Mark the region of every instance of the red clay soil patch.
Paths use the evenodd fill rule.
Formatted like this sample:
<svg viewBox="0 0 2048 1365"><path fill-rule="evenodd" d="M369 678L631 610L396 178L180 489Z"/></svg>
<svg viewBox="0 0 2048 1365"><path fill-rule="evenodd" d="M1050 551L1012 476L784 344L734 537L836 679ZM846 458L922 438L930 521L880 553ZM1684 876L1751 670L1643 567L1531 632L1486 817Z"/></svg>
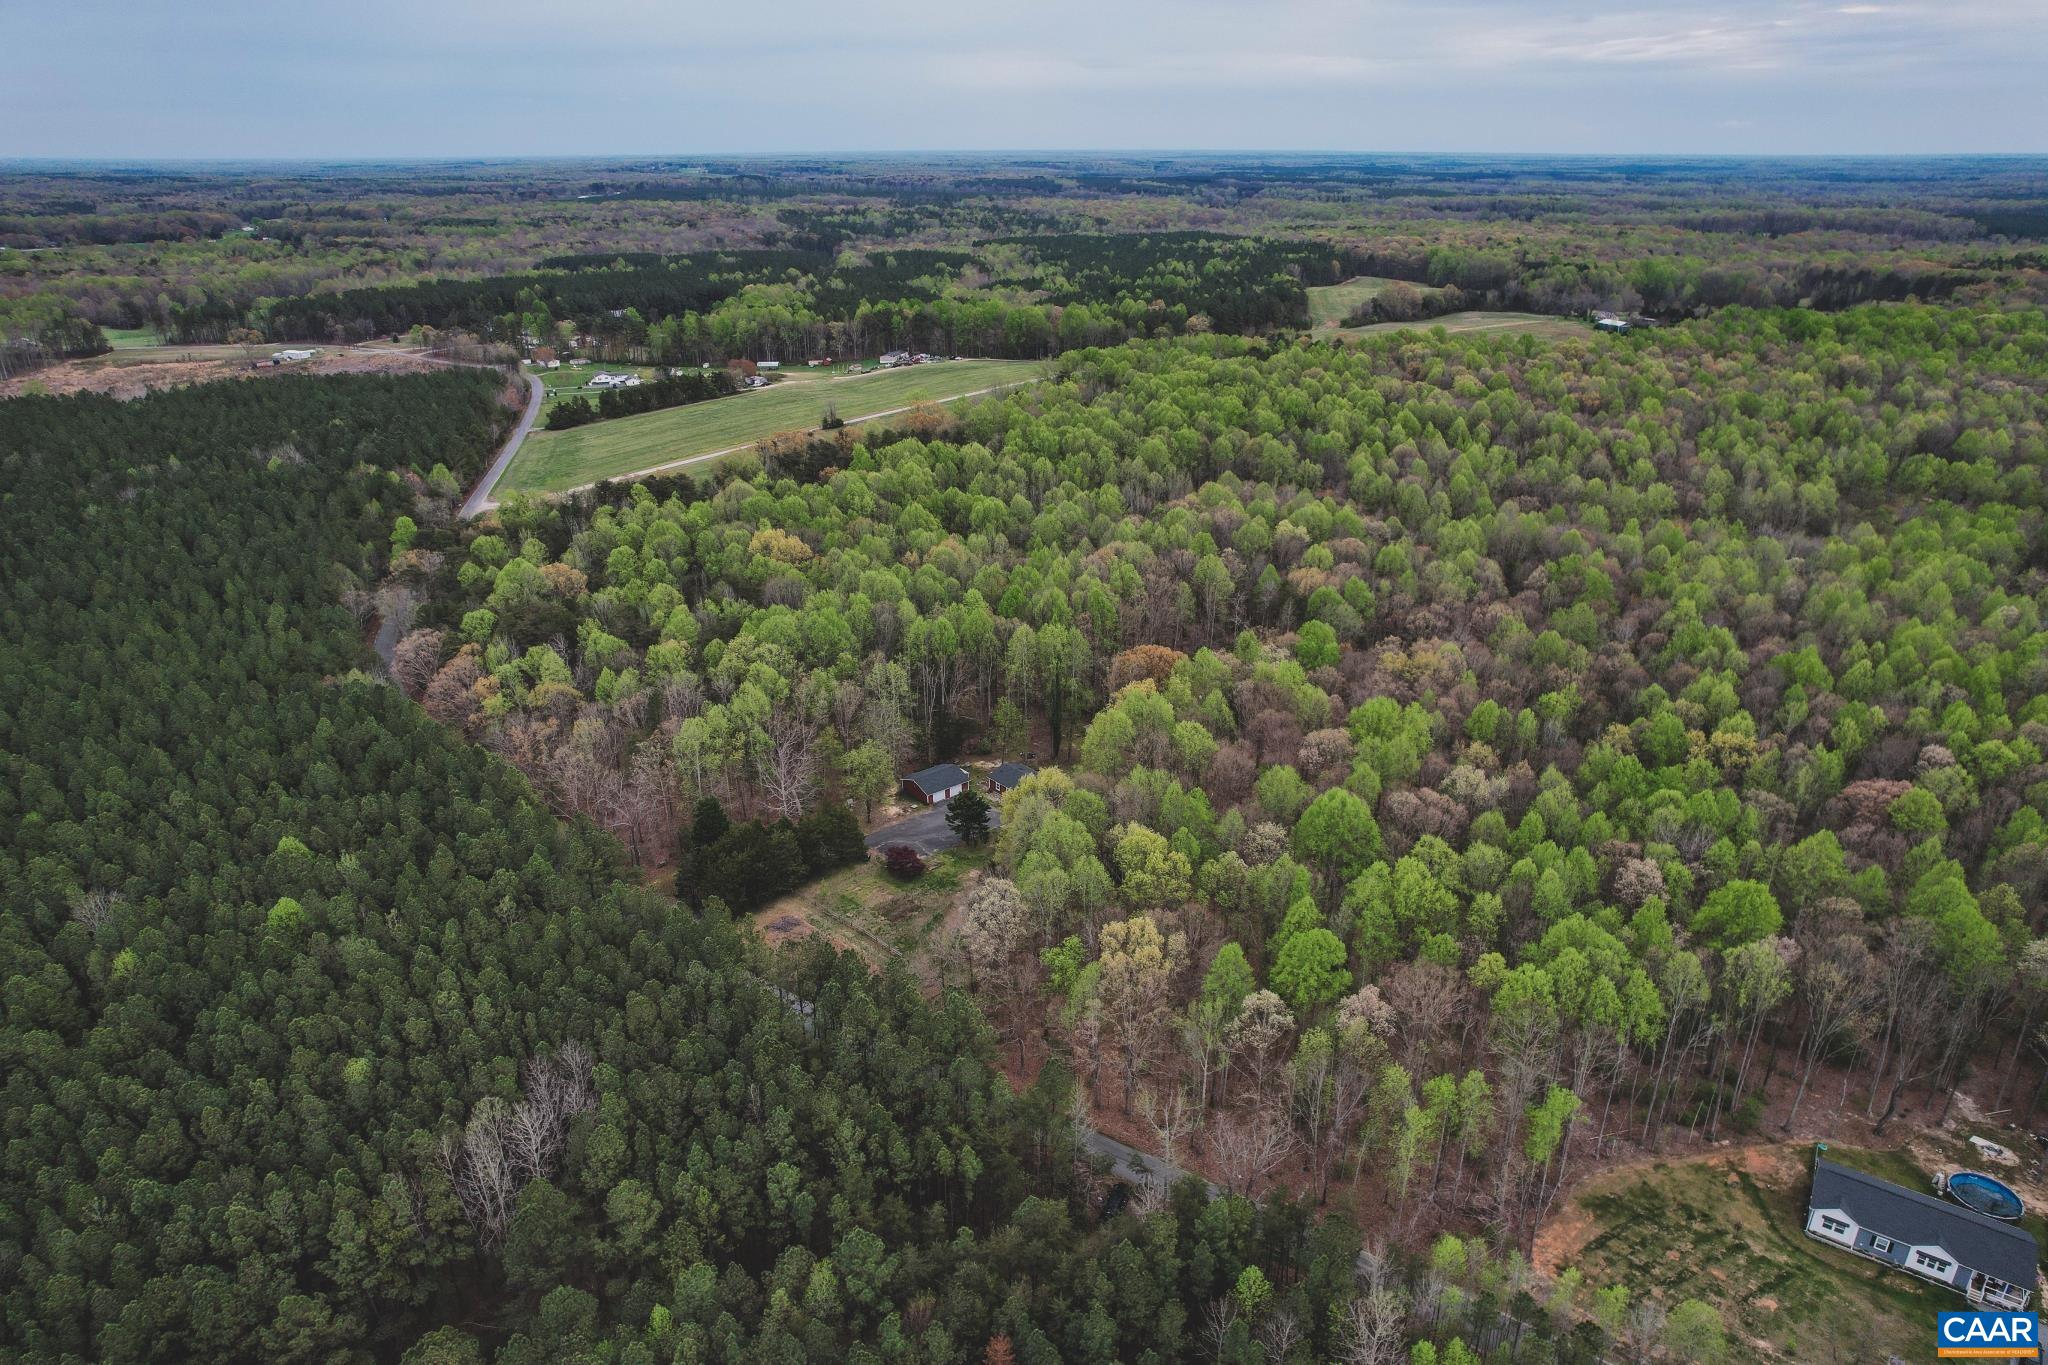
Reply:
<svg viewBox="0 0 2048 1365"><path fill-rule="evenodd" d="M1538 1229L1532 1245L1531 1265L1540 1275L1553 1279L1565 1267L1576 1263L1582 1250L1598 1231L1598 1221L1582 1207L1574 1196L1568 1195L1557 1201L1557 1212Z"/></svg>
<svg viewBox="0 0 2048 1365"><path fill-rule="evenodd" d="M1781 1187L1800 1178L1799 1144L1756 1143L1690 1155L1645 1154L1591 1171L1556 1201L1554 1214L1536 1231L1531 1250L1531 1267L1548 1278L1577 1262L1580 1253L1599 1231L1598 1222L1579 1205L1579 1195L1594 1188L1604 1188L1628 1172L1662 1162L1677 1165L1690 1162L1716 1165L1725 1171L1730 1185L1739 1183L1737 1168L1766 1184Z"/></svg>

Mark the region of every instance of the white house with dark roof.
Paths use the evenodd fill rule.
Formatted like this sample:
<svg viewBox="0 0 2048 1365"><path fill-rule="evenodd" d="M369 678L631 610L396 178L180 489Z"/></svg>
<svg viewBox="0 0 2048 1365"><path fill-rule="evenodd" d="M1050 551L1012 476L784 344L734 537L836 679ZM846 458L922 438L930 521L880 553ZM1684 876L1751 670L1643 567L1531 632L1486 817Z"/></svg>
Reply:
<svg viewBox="0 0 2048 1365"><path fill-rule="evenodd" d="M2024 1311L2038 1281L2039 1249L2033 1237L2021 1228L1927 1194L1916 1192L1835 1162L1817 1153L1805 1232L1817 1240L1899 1268L1957 1291L1972 1303L1990 1309Z"/></svg>
<svg viewBox="0 0 2048 1365"><path fill-rule="evenodd" d="M934 805L949 800L965 789L970 779L966 770L953 763L935 765L911 774L902 779L903 788L925 804Z"/></svg>

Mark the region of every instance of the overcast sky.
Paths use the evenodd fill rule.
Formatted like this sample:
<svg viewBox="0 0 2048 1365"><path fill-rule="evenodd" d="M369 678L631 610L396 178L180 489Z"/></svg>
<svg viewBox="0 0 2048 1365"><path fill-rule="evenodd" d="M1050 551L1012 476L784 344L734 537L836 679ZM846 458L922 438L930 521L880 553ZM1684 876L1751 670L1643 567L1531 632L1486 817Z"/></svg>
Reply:
<svg viewBox="0 0 2048 1365"><path fill-rule="evenodd" d="M0 156L197 157L350 157L1087 148L1439 151L1898 153L2048 151L2048 0L1841 0L1091 0L773 0L769 3L522 0L67 0L44 6L0 0L9 39L0 45Z"/></svg>

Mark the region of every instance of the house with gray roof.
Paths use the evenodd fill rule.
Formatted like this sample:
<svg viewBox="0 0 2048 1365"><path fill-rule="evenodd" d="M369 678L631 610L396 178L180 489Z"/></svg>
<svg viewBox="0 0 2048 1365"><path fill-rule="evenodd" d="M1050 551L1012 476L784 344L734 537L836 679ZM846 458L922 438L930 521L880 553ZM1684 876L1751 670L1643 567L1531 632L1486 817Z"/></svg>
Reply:
<svg viewBox="0 0 2048 1365"><path fill-rule="evenodd" d="M1006 792L1034 774L1037 770L1029 765L1020 762L1010 761L997 765L989 775L989 787L991 792L999 794Z"/></svg>
<svg viewBox="0 0 2048 1365"><path fill-rule="evenodd" d="M1806 1233L1815 1239L1897 1267L1962 1294L1970 1302L1988 1309L2025 1311L2038 1281L2039 1250L2034 1238L2019 1227L1926 1194L1910 1190L1825 1158L1823 1145L1816 1154Z"/></svg>
<svg viewBox="0 0 2048 1365"><path fill-rule="evenodd" d="M964 790L969 781L969 774L958 765L948 763L935 765L911 774L902 779L903 790L925 804L937 804L949 800Z"/></svg>

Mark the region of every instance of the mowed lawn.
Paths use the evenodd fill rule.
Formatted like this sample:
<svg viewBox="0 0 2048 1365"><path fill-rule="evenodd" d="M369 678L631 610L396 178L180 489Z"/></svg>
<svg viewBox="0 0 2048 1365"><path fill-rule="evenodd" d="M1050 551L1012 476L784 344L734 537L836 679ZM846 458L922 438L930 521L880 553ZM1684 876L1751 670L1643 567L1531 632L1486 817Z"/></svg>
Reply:
<svg viewBox="0 0 2048 1365"><path fill-rule="evenodd" d="M1539 314L1503 311L1465 311L1408 322L1385 322L1356 327L1331 329L1339 336L1355 336L1407 330L1424 331L1441 326L1449 333L1527 332L1549 339L1596 336L1590 327L1574 320Z"/></svg>
<svg viewBox="0 0 2048 1365"><path fill-rule="evenodd" d="M594 401L602 391L587 388L588 379L597 373L636 374L649 384L659 377L660 372L655 367L621 364L607 364L595 362L582 362L551 370L525 366L524 372L542 378L546 393L543 408L544 415L562 402L577 398L588 398Z"/></svg>
<svg viewBox="0 0 2048 1365"><path fill-rule="evenodd" d="M1728 1329L1732 1361L1790 1360L1797 1361L1920 1359L1937 1313L1965 1306L1957 1295L1809 1238L1803 1233L1812 1146L1795 1145L1701 1159L1653 1163L1596 1177L1575 1194L1566 1218L1591 1218L1591 1235L1572 1259L1591 1284L1625 1283L1636 1297L1650 1292L1668 1309L1686 1298L1700 1298L1718 1308ZM1886 1168L1884 1176L1924 1190L1925 1176ZM1829 1155L1854 1165L1880 1164L1853 1160L1851 1150L1831 1147Z"/></svg>
<svg viewBox="0 0 2048 1365"><path fill-rule="evenodd" d="M1387 277L1357 276L1336 285L1307 288L1311 325L1318 328L1339 326L1357 309L1376 297L1396 281ZM1426 298L1440 291L1431 285L1410 284Z"/></svg>
<svg viewBox="0 0 2048 1365"><path fill-rule="evenodd" d="M778 433L819 428L828 407L850 424L873 415L925 402L942 402L994 387L1028 382L1044 374L1042 361L951 361L838 380L789 383L663 411L610 420L557 432L536 430L525 442L492 494L500 498L515 492L558 492L711 453L746 446Z"/></svg>
<svg viewBox="0 0 2048 1365"><path fill-rule="evenodd" d="M155 329L150 327L129 329L103 327L102 331L113 349L118 350L157 346L161 344L161 339Z"/></svg>

